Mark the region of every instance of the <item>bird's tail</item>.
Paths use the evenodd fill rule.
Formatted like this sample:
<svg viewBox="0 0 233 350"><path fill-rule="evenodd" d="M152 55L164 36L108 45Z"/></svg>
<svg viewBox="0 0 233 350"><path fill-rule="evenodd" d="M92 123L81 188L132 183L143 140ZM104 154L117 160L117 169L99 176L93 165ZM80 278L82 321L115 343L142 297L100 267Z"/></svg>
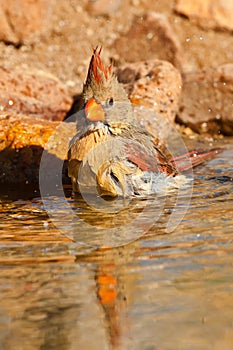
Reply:
<svg viewBox="0 0 233 350"><path fill-rule="evenodd" d="M179 156L175 157L169 160L176 166L177 170L181 172L186 171L205 162L206 161L211 159L217 154L221 153L224 150L220 148L214 148L216 149L206 150L193 150Z"/></svg>

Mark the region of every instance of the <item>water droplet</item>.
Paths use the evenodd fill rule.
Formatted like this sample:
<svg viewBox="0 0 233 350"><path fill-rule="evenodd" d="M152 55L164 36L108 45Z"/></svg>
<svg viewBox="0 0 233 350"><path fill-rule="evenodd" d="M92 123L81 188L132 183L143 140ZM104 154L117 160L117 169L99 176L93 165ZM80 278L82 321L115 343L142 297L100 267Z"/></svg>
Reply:
<svg viewBox="0 0 233 350"><path fill-rule="evenodd" d="M201 124L201 128L203 132L207 131L208 124L205 122L204 122Z"/></svg>
<svg viewBox="0 0 233 350"><path fill-rule="evenodd" d="M12 106L14 102L12 101L14 100L9 100L8 103L11 107Z"/></svg>
<svg viewBox="0 0 233 350"><path fill-rule="evenodd" d="M152 34L151 32L147 34L147 37L150 41L153 37L153 32Z"/></svg>
<svg viewBox="0 0 233 350"><path fill-rule="evenodd" d="M59 22L59 26L62 27L64 27L66 23L65 22L64 20L60 20Z"/></svg>
<svg viewBox="0 0 233 350"><path fill-rule="evenodd" d="M202 34L199 38L200 40L204 40L204 36Z"/></svg>
<svg viewBox="0 0 233 350"><path fill-rule="evenodd" d="M187 37L186 40L186 42L190 42L190 37Z"/></svg>

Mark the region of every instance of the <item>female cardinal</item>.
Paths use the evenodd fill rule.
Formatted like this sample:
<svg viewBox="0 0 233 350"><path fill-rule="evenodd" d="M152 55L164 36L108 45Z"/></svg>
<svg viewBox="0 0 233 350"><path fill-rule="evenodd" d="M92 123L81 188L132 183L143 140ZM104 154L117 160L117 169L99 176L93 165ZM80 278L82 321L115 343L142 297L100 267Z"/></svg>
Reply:
<svg viewBox="0 0 233 350"><path fill-rule="evenodd" d="M101 49L95 48L89 66L87 78L83 88L80 111L78 115L77 126L78 132L72 141L68 156L69 160L68 173L71 178L73 191L79 193L97 191L100 196L122 196L145 195L158 192L164 187L177 184L177 180L180 176L179 171L187 169L187 155L179 157L177 161L168 159L164 152L156 145L154 137L135 121L132 106L123 87L118 81L112 70L112 65L105 67L100 59ZM193 152L193 158L198 165L203 159L209 158L210 152L198 154ZM178 163L182 164L181 169L176 167Z"/></svg>

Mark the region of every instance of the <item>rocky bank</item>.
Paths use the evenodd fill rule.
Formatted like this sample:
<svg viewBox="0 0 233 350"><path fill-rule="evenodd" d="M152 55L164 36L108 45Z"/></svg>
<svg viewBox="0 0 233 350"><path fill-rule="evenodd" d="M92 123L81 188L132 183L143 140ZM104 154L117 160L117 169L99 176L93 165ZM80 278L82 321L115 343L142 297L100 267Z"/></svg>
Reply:
<svg viewBox="0 0 233 350"><path fill-rule="evenodd" d="M71 121L59 128L59 143L53 136L58 127L75 109L75 97L81 92L93 46L103 45L103 58L106 63L113 61L120 81L124 84L135 107L137 117L139 122L144 124L155 137L165 138L166 134L152 116L159 115L170 123L178 123L189 127L195 132L210 135L233 135L233 2L195 0L191 2L181 0L173 1L154 2L147 0L110 0L91 0L50 1L49 7L44 0L33 2L26 0L19 1L3 0L0 5L0 99L0 183L37 183L41 156L44 151L50 152L56 157L65 157L62 148L67 149L68 142L75 132L75 123ZM137 113L137 106L142 106L155 112L151 114Z"/></svg>

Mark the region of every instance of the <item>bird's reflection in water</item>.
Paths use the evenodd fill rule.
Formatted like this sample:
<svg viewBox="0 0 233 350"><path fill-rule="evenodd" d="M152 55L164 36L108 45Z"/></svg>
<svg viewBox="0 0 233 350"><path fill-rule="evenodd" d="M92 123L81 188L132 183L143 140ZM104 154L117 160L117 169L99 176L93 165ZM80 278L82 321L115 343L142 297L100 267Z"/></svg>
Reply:
<svg viewBox="0 0 233 350"><path fill-rule="evenodd" d="M124 266L126 262L130 263L132 260L135 253L139 247L137 242L130 246L126 246L114 249L105 249L98 250L97 254L90 254L84 257L78 257L76 262L85 262L95 264L94 275L96 286L96 297L98 302L101 307L104 322L103 323L105 330L105 335L107 343L113 348L119 348L124 343L130 342L131 327L129 313L130 306L134 298L134 285L137 278L137 273L130 276L126 274Z"/></svg>
<svg viewBox="0 0 233 350"><path fill-rule="evenodd" d="M102 264L98 266L98 270L96 272L97 294L99 300L104 312L107 327L108 331L109 341L113 346L117 346L121 343L121 339L124 334L130 334L130 326L128 322L128 298L127 293L126 286L124 282L120 277L117 272L117 267L114 262L107 264ZM123 323L122 317L125 321Z"/></svg>
<svg viewBox="0 0 233 350"><path fill-rule="evenodd" d="M72 293L77 293L78 305L61 308L58 313L54 312L48 322L49 330L46 331L45 346L53 342L54 326L58 328L61 337L57 337L57 342L64 345L64 350L69 342L77 345L77 334L80 335L78 342L80 348L90 342L90 349L93 348L95 342L87 334L87 326L98 343L104 346L108 344L113 348L118 348L123 344L130 344L130 338L131 328L129 310L134 298L135 282L139 276L135 272L131 275L125 272L126 266L131 264L137 251L141 249L138 242L130 243L146 233L154 223L159 221L158 230L161 234L159 226L164 227L160 217L167 203L165 197L150 196L149 198L138 198L110 200L88 196L83 197L79 196L66 200L74 216L66 217L66 212L61 205L58 209L59 202L55 198L51 198L51 207L54 199L59 220L64 223L64 217L70 222L65 233L77 243L81 242L94 247L99 248L90 253L77 256L76 263L79 270L84 272L82 276L74 274L67 284L62 276L61 294L66 295L68 300L71 292L73 301L75 295ZM95 320L95 324L85 325L85 319L83 315L87 315L91 320ZM65 323L69 321L64 335L62 330L66 328L60 322ZM69 324L77 325L68 332ZM60 300L62 296L56 296ZM57 305L56 300L53 305ZM66 339L67 333L69 339Z"/></svg>

